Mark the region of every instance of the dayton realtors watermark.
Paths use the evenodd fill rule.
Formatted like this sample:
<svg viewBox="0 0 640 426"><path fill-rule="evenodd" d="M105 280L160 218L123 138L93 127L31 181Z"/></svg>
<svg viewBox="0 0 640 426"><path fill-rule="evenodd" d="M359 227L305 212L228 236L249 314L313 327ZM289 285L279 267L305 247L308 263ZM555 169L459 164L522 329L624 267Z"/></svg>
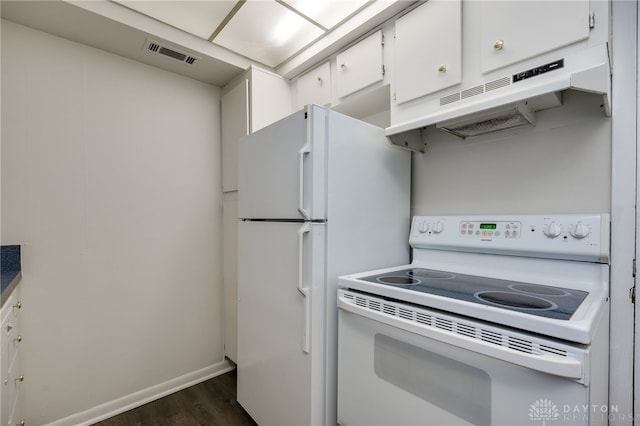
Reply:
<svg viewBox="0 0 640 426"><path fill-rule="evenodd" d="M618 405L578 405L564 404L558 405L548 399L540 399L531 404L529 411L529 417L531 421L546 426L550 426L553 422L557 422L561 424L580 423L588 422L590 420L602 420L606 419L610 421L616 420L627 419L628 416L619 414Z"/></svg>

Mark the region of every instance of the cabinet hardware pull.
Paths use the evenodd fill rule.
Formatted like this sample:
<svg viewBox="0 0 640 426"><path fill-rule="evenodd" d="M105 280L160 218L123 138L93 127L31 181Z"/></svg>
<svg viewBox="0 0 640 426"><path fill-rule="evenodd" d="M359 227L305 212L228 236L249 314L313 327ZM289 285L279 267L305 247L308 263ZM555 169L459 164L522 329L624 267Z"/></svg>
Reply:
<svg viewBox="0 0 640 426"><path fill-rule="evenodd" d="M21 375L14 380L17 382L23 382L25 378L25 376L21 374Z"/></svg>
<svg viewBox="0 0 640 426"><path fill-rule="evenodd" d="M25 420L23 419L18 423L17 422L16 426L25 426Z"/></svg>
<svg viewBox="0 0 640 426"><path fill-rule="evenodd" d="M345 68L347 67L346 63L343 63L339 66L344 69Z"/></svg>
<svg viewBox="0 0 640 426"><path fill-rule="evenodd" d="M322 77L318 76L317 79L318 82L322 83Z"/></svg>
<svg viewBox="0 0 640 426"><path fill-rule="evenodd" d="M22 342L23 339L21 335L19 335L13 340L19 343Z"/></svg>
<svg viewBox="0 0 640 426"><path fill-rule="evenodd" d="M17 303L13 305L13 308L20 309L21 309L22 305L22 304L19 300Z"/></svg>
<svg viewBox="0 0 640 426"><path fill-rule="evenodd" d="M447 68L446 69L446 64L440 64L438 68L438 71L442 73L446 72Z"/></svg>
<svg viewBox="0 0 640 426"><path fill-rule="evenodd" d="M493 47L495 48L493 49L499 50L503 49L504 43L504 41L500 39L495 41Z"/></svg>

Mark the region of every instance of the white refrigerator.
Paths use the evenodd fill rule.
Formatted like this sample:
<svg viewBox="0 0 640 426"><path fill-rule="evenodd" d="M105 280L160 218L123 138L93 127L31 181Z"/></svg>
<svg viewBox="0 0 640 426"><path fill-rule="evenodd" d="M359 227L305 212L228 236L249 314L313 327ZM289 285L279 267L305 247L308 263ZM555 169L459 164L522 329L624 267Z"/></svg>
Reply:
<svg viewBox="0 0 640 426"><path fill-rule="evenodd" d="M337 283L338 275L409 263L408 237L410 221L409 203L410 189L410 152L389 143L383 129L315 105L309 106L239 141L238 203L238 288L237 397L240 404L259 425L336 425L337 390Z"/></svg>

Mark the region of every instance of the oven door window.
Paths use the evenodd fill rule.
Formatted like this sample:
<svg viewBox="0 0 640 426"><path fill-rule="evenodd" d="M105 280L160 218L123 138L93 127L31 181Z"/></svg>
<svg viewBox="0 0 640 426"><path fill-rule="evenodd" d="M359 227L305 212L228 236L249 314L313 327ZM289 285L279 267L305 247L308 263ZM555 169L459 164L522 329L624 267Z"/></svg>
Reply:
<svg viewBox="0 0 640 426"><path fill-rule="evenodd" d="M379 378L396 386L458 417L476 425L491 425L491 379L488 373L480 369L458 361L379 333L374 335L374 372Z"/></svg>

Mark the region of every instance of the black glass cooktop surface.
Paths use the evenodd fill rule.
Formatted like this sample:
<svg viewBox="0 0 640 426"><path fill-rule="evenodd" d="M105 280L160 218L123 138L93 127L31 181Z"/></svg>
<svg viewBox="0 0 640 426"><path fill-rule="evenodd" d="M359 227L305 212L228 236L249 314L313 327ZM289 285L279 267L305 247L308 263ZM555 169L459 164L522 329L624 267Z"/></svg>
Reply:
<svg viewBox="0 0 640 426"><path fill-rule="evenodd" d="M361 278L361 280L401 288L406 290L432 294L478 304L482 304L539 316L563 320L569 320L589 293L584 291L506 280L419 268L410 268Z"/></svg>

